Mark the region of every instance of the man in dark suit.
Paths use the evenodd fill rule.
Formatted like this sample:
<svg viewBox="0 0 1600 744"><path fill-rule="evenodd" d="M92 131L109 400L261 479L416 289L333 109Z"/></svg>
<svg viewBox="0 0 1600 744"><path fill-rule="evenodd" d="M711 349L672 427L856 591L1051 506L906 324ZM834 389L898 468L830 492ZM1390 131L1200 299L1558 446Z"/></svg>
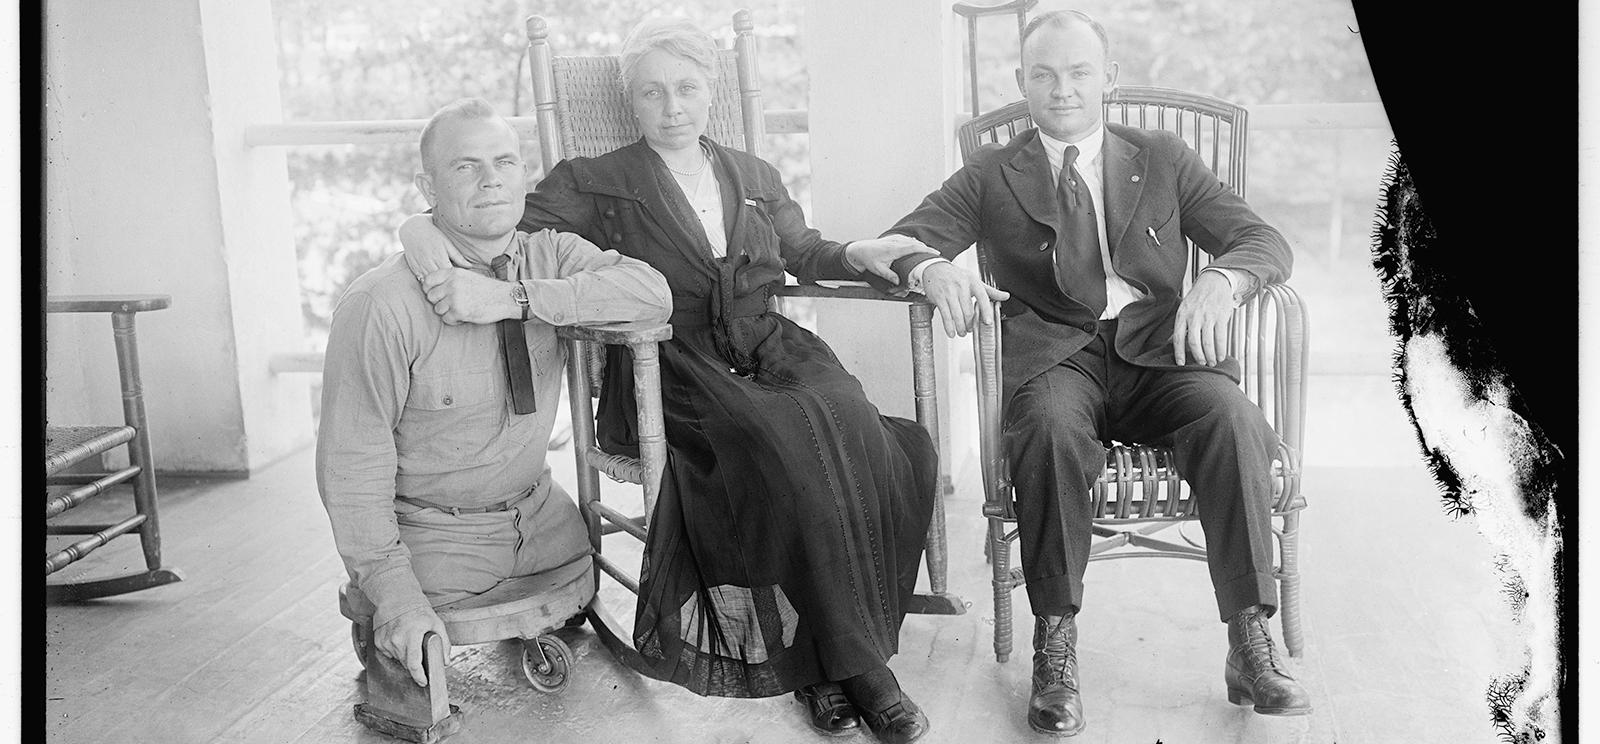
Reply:
<svg viewBox="0 0 1600 744"><path fill-rule="evenodd" d="M1029 600L1036 619L1029 725L1045 734L1072 735L1084 727L1074 648L1091 537L1091 487L1104 468L1107 439L1168 444L1195 491L1217 603L1231 642L1224 675L1230 701L1253 702L1258 713L1298 716L1311 710L1306 691L1285 672L1265 622L1277 606L1270 533L1270 467L1279 438L1238 386L1239 363L1226 357L1228 324L1234 306L1258 287L1287 279L1292 259L1285 239L1225 186L1181 140L1171 134L1102 123L1102 100L1117 78L1103 27L1077 10L1040 15L1025 28L1018 80L1037 128L972 154L968 163L888 232L914 237L940 252L943 258L909 257L895 264L906 285L937 303L948 333L966 333L975 319L991 323L990 301L1005 300L1002 309L1004 422ZM986 253L998 290L947 261L976 241ZM1214 258L1186 295L1182 289L1187 260L1186 236Z"/></svg>

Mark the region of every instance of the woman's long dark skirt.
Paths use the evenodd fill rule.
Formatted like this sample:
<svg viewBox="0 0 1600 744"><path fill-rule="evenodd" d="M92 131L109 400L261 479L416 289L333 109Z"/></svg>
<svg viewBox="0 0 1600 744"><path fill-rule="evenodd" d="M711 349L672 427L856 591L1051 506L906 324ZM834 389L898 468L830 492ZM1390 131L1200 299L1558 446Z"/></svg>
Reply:
<svg viewBox="0 0 1600 744"><path fill-rule="evenodd" d="M757 362L757 371L747 378L729 370L707 327L678 327L661 351L668 462L646 545L634 641L654 675L704 695L751 698L778 695L818 681L844 679L880 666L896 652L905 599L913 593L937 482L937 452L926 430L913 421L881 415L823 341L775 312L731 321L731 341ZM608 448L634 444L631 374L609 374L601 408L601 438ZM624 354L615 355L611 369L626 369Z"/></svg>

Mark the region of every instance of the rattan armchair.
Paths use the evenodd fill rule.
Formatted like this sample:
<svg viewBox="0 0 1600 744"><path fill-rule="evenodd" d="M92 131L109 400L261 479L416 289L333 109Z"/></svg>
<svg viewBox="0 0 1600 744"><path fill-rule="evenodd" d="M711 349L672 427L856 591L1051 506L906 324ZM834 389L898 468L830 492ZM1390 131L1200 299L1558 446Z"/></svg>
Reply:
<svg viewBox="0 0 1600 744"><path fill-rule="evenodd" d="M666 455L660 395L658 343L671 337L670 325L635 325L557 330L569 345L568 377L580 507L596 549L596 567L636 593L640 585L633 571L607 556L601 548L604 536L623 532L643 542L655 506ZM541 154L547 167L569 157L597 156L636 142L640 137L618 84L617 57L553 57L547 20L534 15L527 20L528 50ZM722 51L706 135L720 143L760 155L765 129L752 20L748 10L734 14L735 48ZM932 305L916 297L897 298L866 286L830 288L792 285L783 288L775 299L800 297L901 302L908 306L911 330L917 420L939 441L933 361ZM593 400L602 386L605 345L622 345L631 349L638 415L639 457L605 452L596 442ZM937 614L962 614L966 605L946 588L945 526L942 498L937 498L925 548L931 592L915 596L907 611ZM599 473L616 480L642 485L644 513L630 516L600 501ZM597 630L619 657L627 659L628 644L619 638L614 624L597 601L594 616Z"/></svg>
<svg viewBox="0 0 1600 744"><path fill-rule="evenodd" d="M1280 616L1286 646L1293 657L1302 654L1303 640L1300 624L1299 516L1306 503L1300 489L1300 450L1303 443L1308 325L1304 305L1290 286L1280 284L1265 286L1235 311L1230 328L1230 354L1241 361L1243 391L1260 407L1282 440L1273 468L1274 499L1271 505L1279 551ZM1167 557L1205 561L1205 545L1182 530L1183 523L1197 521L1196 504L1168 448L1121 441L1109 449L1105 472L1093 488L1095 542L1090 560L1142 557ZM1012 649L1011 591L1025 583L1021 569L1010 567L1010 544L1018 535L1007 524L1016 520L1002 427L1000 323L978 329L974 346L979 391L980 451L988 532L984 551L992 566L995 613L994 647L997 660L1006 661ZM1247 112L1242 107L1214 98L1158 87L1124 86L1117 88L1105 103L1105 121L1174 132L1197 151L1223 182L1243 197L1246 172ZM1002 143L1032 126L1025 101L1018 101L962 124L957 134L964 159L983 144ZM1190 242L1189 284L1204 266L1207 256ZM990 281L987 258L979 248L978 262L985 281Z"/></svg>

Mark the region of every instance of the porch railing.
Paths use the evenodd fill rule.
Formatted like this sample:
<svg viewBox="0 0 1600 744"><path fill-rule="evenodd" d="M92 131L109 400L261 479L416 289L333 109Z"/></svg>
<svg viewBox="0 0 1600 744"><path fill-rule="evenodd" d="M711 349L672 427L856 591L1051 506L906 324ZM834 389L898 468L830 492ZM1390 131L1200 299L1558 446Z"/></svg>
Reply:
<svg viewBox="0 0 1600 744"><path fill-rule="evenodd" d="M243 134L247 147L289 147L341 145L400 144L416 142L426 121L422 119L304 122L266 124L247 127ZM1250 106L1251 131L1326 131L1334 133L1335 167L1343 158L1340 132L1389 128L1389 123L1380 103L1308 103L1304 104L1259 104ZM269 368L272 373L322 373L323 355L317 352L282 352L269 356ZM809 112L802 108L766 111L766 133L771 134L809 134ZM1336 259L1343 231L1343 196L1336 184L1330 189L1329 236L1331 255ZM507 117L510 124L524 139L533 139L537 133L534 117ZM958 120L950 126L953 133Z"/></svg>

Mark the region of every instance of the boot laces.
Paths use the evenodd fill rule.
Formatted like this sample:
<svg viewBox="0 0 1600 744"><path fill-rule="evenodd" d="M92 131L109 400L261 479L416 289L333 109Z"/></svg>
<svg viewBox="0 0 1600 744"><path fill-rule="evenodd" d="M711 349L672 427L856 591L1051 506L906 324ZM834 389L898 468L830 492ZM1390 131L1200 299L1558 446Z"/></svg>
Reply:
<svg viewBox="0 0 1600 744"><path fill-rule="evenodd" d="M1075 644L1069 643L1070 620L1064 619L1054 625L1046 624L1044 651L1050 683L1065 683L1076 686L1075 673L1076 661Z"/></svg>
<svg viewBox="0 0 1600 744"><path fill-rule="evenodd" d="M1251 613L1245 620L1245 635L1247 656L1260 671L1278 671L1280 667L1276 652L1276 646L1271 636L1265 616L1259 613Z"/></svg>

